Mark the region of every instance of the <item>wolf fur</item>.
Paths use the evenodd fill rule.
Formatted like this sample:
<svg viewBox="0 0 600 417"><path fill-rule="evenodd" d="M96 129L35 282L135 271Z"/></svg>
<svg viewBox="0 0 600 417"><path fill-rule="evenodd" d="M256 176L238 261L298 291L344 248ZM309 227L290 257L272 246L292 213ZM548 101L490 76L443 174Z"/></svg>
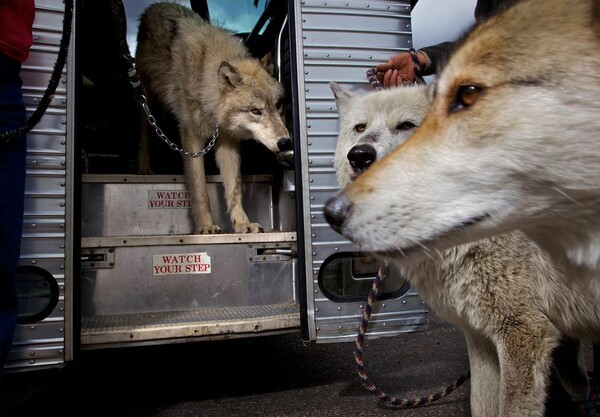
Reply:
<svg viewBox="0 0 600 417"><path fill-rule="evenodd" d="M148 7L140 18L136 56L136 68L147 94L150 105L161 105L176 116L179 126L182 148L189 152L199 152L205 147L218 125L220 133L215 145L216 160L223 179L227 206L235 231L239 233L260 232L264 229L257 223L251 223L243 208L239 144L241 140L252 138L276 153L282 145L286 149L292 145L283 117L283 87L266 70L267 63L251 57L239 38L222 28L210 24L190 9L174 3L155 3ZM183 156L186 179L192 198L192 214L196 234L220 233L220 227L215 225L210 211L203 157L193 158ZM148 125L144 120L140 151L140 172L149 172L148 153Z"/></svg>
<svg viewBox="0 0 600 417"><path fill-rule="evenodd" d="M561 342L561 334L569 336L562 340L561 355L567 362L558 362L559 370L577 370L584 397L587 384L586 370L578 361L579 340L600 331L600 304L584 286L568 283L560 271L554 268L547 254L521 232L512 232L434 253L429 257L407 265L401 261L397 265L421 297L439 316L461 328L466 337L471 373L471 417L543 417L553 352ZM361 95L345 90L333 81L331 87L336 99L340 122L340 130L333 162L340 185L345 186L370 169L370 165L407 141L421 123L429 107L424 86L404 87Z"/></svg>
<svg viewBox="0 0 600 417"><path fill-rule="evenodd" d="M519 228L551 254L552 259L574 285L600 301L600 116L600 0L524 0L470 31L444 67L431 91L431 111L410 140L376 164L364 175L327 203L326 211L333 227L363 248L412 261L432 252Z"/></svg>

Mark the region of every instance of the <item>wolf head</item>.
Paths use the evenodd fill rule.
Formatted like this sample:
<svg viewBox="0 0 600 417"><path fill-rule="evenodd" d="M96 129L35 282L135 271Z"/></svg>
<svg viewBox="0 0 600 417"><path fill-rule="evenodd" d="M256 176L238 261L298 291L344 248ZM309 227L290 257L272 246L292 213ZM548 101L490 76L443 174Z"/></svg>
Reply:
<svg viewBox="0 0 600 417"><path fill-rule="evenodd" d="M425 86L404 87L374 92L368 94L360 95L344 89L335 82L331 82L330 87L334 94L339 115L340 126L334 159L334 165L340 186L345 186L352 182L376 161L407 140L421 123L428 109L428 104Z"/></svg>
<svg viewBox="0 0 600 417"><path fill-rule="evenodd" d="M267 71L264 63L254 59L243 59L234 64L227 62L222 62L218 68L220 96L221 102L218 107L217 119L219 124L227 129L235 138L242 139L251 138L261 143L273 152L290 150L292 146L289 133L284 121L284 93L282 85L273 78Z"/></svg>
<svg viewBox="0 0 600 417"><path fill-rule="evenodd" d="M570 258L581 258L576 262L600 261L600 252L571 254L569 245L597 241L600 234L600 116L600 75L600 5L592 0L524 0L474 29L452 55L434 85L430 112L411 138L374 165L326 205L325 211L332 226L365 250L376 251L399 257L423 254L424 248L438 250L516 229L524 230L537 241L559 241Z"/></svg>

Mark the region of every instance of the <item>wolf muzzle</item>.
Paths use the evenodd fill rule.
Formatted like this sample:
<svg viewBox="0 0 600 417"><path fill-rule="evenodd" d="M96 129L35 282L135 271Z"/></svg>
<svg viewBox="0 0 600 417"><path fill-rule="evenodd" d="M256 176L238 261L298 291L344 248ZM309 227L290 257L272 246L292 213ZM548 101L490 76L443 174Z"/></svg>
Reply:
<svg viewBox="0 0 600 417"><path fill-rule="evenodd" d="M374 147L368 144L359 144L361 145L356 145L351 148L347 155L347 158L351 167L356 171L361 172L365 170L376 161L377 157L377 153Z"/></svg>
<svg viewBox="0 0 600 417"><path fill-rule="evenodd" d="M277 145L280 152L287 151L289 151L293 149L293 145L291 139L288 137L283 137L285 138L281 138L277 141Z"/></svg>
<svg viewBox="0 0 600 417"><path fill-rule="evenodd" d="M340 192L326 202L324 209L324 214L325 218L332 228L340 234L345 221L347 218L352 205L344 193Z"/></svg>

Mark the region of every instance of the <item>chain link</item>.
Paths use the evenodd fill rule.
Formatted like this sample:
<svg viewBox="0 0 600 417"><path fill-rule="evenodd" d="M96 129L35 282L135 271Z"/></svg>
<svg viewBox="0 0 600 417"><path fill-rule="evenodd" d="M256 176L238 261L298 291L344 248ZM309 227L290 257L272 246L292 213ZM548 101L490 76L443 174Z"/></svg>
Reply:
<svg viewBox="0 0 600 417"><path fill-rule="evenodd" d="M219 125L215 123L215 129L209 142L205 148L197 152L191 152L179 147L169 139L160 127L158 126L155 118L150 111L146 98L143 94L139 94L138 97L140 103L146 115L146 117L150 125L154 128L156 133L172 150L177 152L184 157L197 158L206 154L214 147L215 143L219 136Z"/></svg>

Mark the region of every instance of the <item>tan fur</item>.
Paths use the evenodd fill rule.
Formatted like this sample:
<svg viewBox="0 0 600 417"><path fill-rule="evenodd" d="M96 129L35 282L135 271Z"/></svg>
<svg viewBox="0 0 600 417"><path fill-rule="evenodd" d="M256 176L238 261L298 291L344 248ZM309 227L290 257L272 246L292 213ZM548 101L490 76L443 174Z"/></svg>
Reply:
<svg viewBox="0 0 600 417"><path fill-rule="evenodd" d="M423 258L427 250L434 251L516 229L522 230L550 254L558 268L564 268L566 277L588 287L595 300L600 300L600 119L600 48L598 0L524 0L473 30L450 58L431 90L431 110L421 126L410 139L327 204L336 228L361 247L411 261ZM463 94L470 85L480 89L476 95Z"/></svg>
<svg viewBox="0 0 600 417"><path fill-rule="evenodd" d="M174 3L155 3L148 8L140 18L136 56L136 67L151 105L160 104L174 114L178 120L183 150L197 152L203 150L218 124L221 133L215 144L216 158L224 183L228 211L237 233L258 232L263 230L259 224L250 222L242 205L239 142L250 137L274 152L278 151L277 140L290 138L283 119L283 87L265 69L264 65L258 59L252 58L239 39L224 29L207 23L191 10ZM192 212L196 233L220 233L220 228L213 223L206 186L203 157L195 158L184 157L184 169L192 198ZM140 146L140 173L149 173L147 149L147 123L143 123L142 142Z"/></svg>
<svg viewBox="0 0 600 417"><path fill-rule="evenodd" d="M460 327L465 332L471 371L471 417L543 417L551 363L551 354L560 341L562 333L568 337L562 341L570 348L577 347L577 339L597 335L600 328L600 306L593 293L580 283L571 283L553 266L547 254L521 232L513 232L434 253L430 257L408 264L396 263L416 291L438 315ZM349 151L356 145L371 144L380 159L407 140L415 129L401 130L407 120L418 126L425 116L428 106L424 87L404 87L361 95L356 95L331 82L341 121L334 162L340 185L346 186L359 175L348 162ZM580 377L585 382L585 369L577 368L578 355L571 354L561 366L571 370L580 369ZM356 124L366 124L364 132L356 133ZM411 174L417 179L422 175L418 171Z"/></svg>

